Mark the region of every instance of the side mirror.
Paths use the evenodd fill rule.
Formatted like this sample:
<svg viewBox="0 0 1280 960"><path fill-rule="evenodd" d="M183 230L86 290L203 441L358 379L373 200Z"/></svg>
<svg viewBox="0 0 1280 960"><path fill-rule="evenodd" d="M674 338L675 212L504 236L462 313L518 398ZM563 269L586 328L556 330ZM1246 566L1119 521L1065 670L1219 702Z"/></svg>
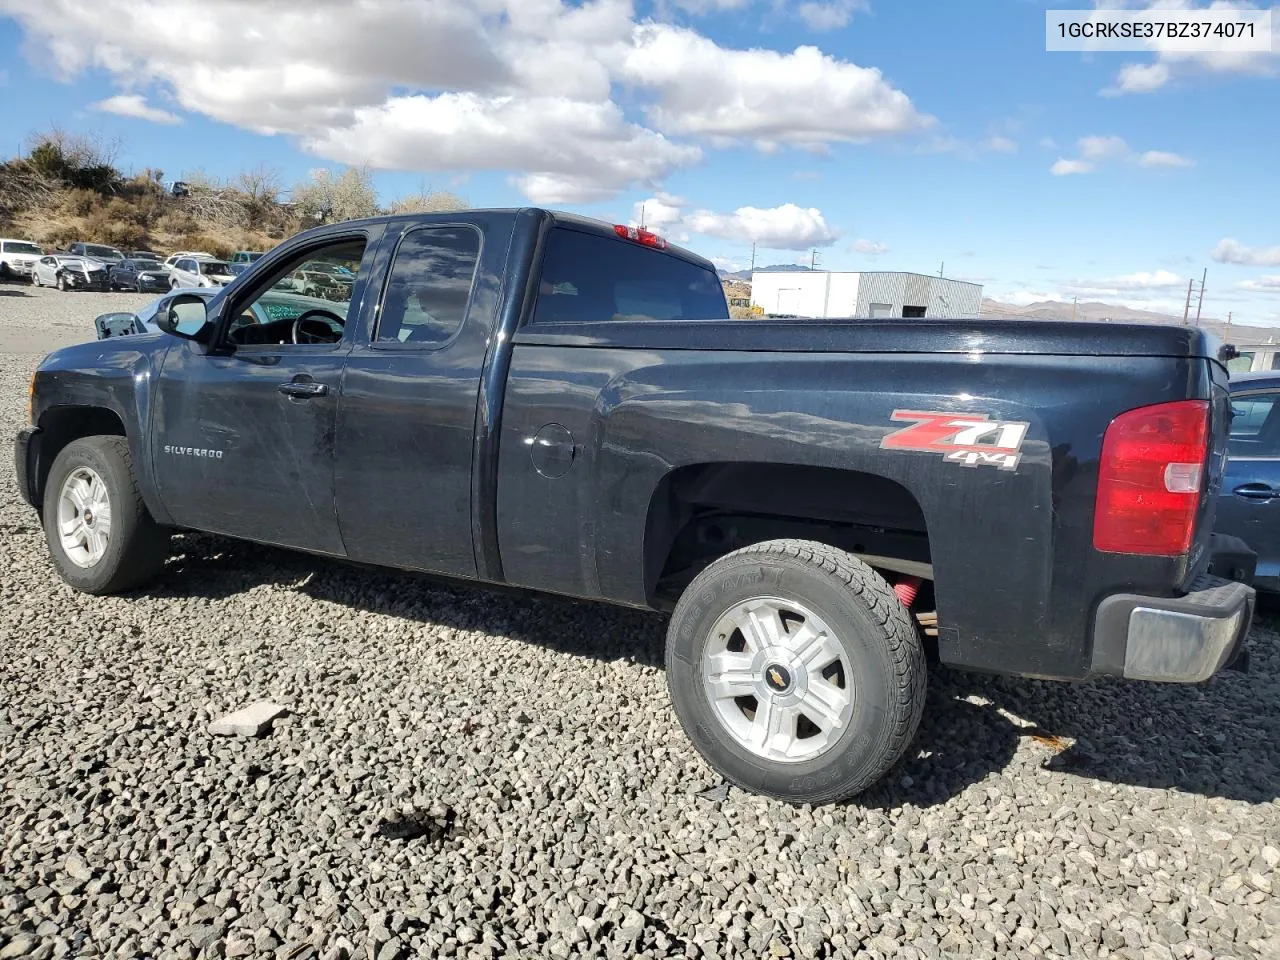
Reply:
<svg viewBox="0 0 1280 960"><path fill-rule="evenodd" d="M207 312L207 300L203 297L192 294L181 294L172 298L163 309L156 313L155 322L165 332L187 340L202 341L207 337L213 326Z"/></svg>

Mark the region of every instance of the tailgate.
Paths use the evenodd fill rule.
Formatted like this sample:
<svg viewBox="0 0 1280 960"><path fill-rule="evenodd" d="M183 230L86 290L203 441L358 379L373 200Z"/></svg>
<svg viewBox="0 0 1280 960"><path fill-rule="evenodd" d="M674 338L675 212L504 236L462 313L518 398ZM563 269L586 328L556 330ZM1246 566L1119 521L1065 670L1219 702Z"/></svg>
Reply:
<svg viewBox="0 0 1280 960"><path fill-rule="evenodd" d="M1210 388L1211 417L1210 421L1211 439L1207 465L1208 475L1197 517L1196 537L1193 543L1187 577L1182 585L1184 589L1206 570L1210 553L1210 542L1215 524L1216 509L1224 478L1231 417L1231 408L1228 373L1222 365L1212 360L1205 360Z"/></svg>

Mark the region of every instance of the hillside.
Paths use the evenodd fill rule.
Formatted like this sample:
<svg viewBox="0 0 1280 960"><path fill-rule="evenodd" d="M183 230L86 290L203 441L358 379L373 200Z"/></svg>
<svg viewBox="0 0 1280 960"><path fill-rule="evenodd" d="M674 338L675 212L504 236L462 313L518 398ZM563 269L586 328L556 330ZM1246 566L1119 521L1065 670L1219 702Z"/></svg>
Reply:
<svg viewBox="0 0 1280 960"><path fill-rule="evenodd" d="M1074 318L1080 322L1120 322L1182 325L1182 317L1093 301L1074 304ZM984 297L982 304L982 317L997 319L1033 319L1067 321L1073 320L1073 304L1056 301L1044 301L1021 306L1012 305ZM1280 340L1280 328L1263 327L1241 324L1228 324L1219 319L1202 317L1199 326L1226 341L1236 344L1266 342L1271 338Z"/></svg>
<svg viewBox="0 0 1280 960"><path fill-rule="evenodd" d="M170 182L160 170L150 169L129 176L115 167L116 145L105 145L91 138L71 136L56 129L33 137L26 155L0 163L0 234L32 240L50 250L81 240L127 248L204 250L224 257L239 249L266 250L295 233L314 225L390 213L433 212L464 208L467 203L453 194L427 191L397 199L385 207L381 206L369 170L349 168L336 175L321 169L287 192L277 173L261 165L222 182L196 171Z"/></svg>

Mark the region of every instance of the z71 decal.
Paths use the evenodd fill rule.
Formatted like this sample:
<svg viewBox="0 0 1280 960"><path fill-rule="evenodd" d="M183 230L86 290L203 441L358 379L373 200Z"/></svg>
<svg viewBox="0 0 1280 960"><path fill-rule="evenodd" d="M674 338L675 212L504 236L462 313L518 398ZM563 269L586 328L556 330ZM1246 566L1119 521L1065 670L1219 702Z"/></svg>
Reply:
<svg viewBox="0 0 1280 960"><path fill-rule="evenodd" d="M946 461L969 467L985 465L1008 471L1015 471L1020 461L1020 450L1029 427L1027 422L989 420L985 414L964 414L895 410L890 417L895 421L914 421L911 425L889 434L880 443L881 449L919 451L943 454Z"/></svg>

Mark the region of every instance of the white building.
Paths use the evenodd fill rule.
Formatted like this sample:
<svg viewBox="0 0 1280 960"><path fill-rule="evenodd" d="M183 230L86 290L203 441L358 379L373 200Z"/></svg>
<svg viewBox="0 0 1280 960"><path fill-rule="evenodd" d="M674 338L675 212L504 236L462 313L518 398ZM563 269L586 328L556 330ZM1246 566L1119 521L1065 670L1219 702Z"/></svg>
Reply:
<svg viewBox="0 0 1280 960"><path fill-rule="evenodd" d="M904 272L757 271L752 274L751 303L772 315L788 315L806 318L978 318L981 309L982 285L973 283Z"/></svg>

